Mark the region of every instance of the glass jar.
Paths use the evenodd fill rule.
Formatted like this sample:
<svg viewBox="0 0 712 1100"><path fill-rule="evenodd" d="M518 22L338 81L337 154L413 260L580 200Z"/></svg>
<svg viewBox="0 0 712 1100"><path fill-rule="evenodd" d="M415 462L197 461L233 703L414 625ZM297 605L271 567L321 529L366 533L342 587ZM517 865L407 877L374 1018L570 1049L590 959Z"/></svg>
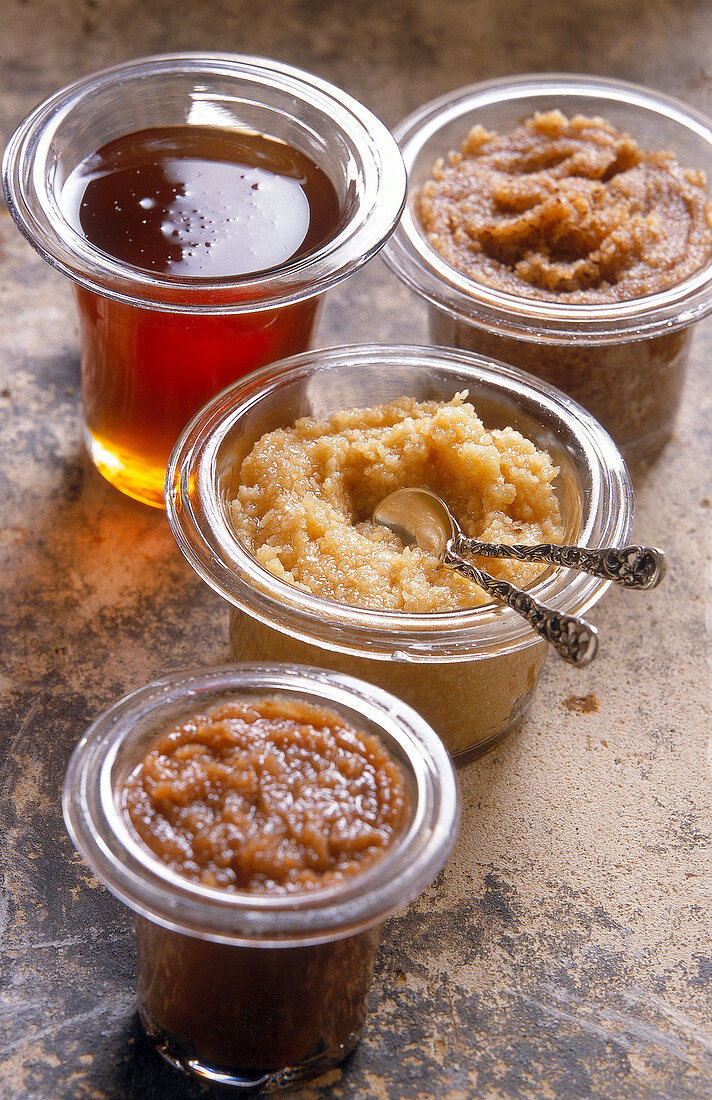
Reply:
<svg viewBox="0 0 712 1100"><path fill-rule="evenodd" d="M322 1072L343 1060L359 1039L383 920L421 893L441 869L454 843L460 811L453 768L436 734L409 707L376 688L342 675L290 665L244 665L174 673L132 692L96 719L74 750L66 775L63 799L65 821L78 850L102 882L134 912L138 951L138 1006L143 1025L161 1054L178 1068L201 1078L245 1090L270 1091ZM211 707L234 699L265 698L311 704L332 711L358 730L379 738L404 775L409 797L408 820L378 861L334 886L281 894L257 894L202 886L173 871L139 840L120 804L125 781L160 733Z"/></svg>
<svg viewBox="0 0 712 1100"><path fill-rule="evenodd" d="M534 690L549 647L513 609L491 603L463 611L423 614L369 610L314 596L281 580L262 567L237 539L230 524L230 501L235 498L239 465L259 437L304 415L322 419L341 408L371 406L406 396L421 400L448 400L465 390L486 428L514 427L552 457L559 470L555 484L568 542L595 547L626 544L631 532L634 503L630 479L619 450L594 418L564 394L515 368L467 352L414 346L361 345L308 352L274 365L227 389L197 416L181 438L170 460L166 483L167 516L179 546L197 573L231 605L231 654L238 660L286 660L348 672L400 696L426 718L453 755L483 751L521 719ZM563 613L580 614L593 605L607 589L608 582L554 565L541 573L530 590L534 597Z"/></svg>
<svg viewBox="0 0 712 1100"><path fill-rule="evenodd" d="M494 289L454 268L431 244L416 212L415 199L438 159L459 148L475 124L503 135L536 112L558 109L566 115L601 116L633 138L645 151L670 150L684 168L703 170L712 179L712 130L707 119L673 98L621 81L577 75L535 74L490 81L461 88L424 105L398 125L394 132L401 145L409 178L409 200L397 230L384 253L385 263L427 304L430 335L435 343L477 351L520 367L562 389L596 416L620 447L630 467L646 465L658 455L674 429L683 389L694 323L712 309L712 255L700 270L670 289L638 298L606 304L574 305L521 296Z"/></svg>
<svg viewBox="0 0 712 1100"><path fill-rule="evenodd" d="M166 461L181 430L208 399L246 372L311 346L323 292L358 269L378 250L397 222L405 200L406 177L398 147L387 128L364 107L341 90L308 73L276 61L240 55L183 53L134 60L85 77L42 102L17 129L4 152L3 182L10 213L41 256L74 282L80 324L85 443L96 466L119 489L151 505L162 506ZM257 271L227 276L163 274L126 263L89 241L79 225L79 196L72 197L71 173L99 149L128 135L168 127L205 129L221 134L261 135L306 157L328 178L336 193L338 213L327 239L306 253ZM199 212L186 209L185 222L192 233Z"/></svg>

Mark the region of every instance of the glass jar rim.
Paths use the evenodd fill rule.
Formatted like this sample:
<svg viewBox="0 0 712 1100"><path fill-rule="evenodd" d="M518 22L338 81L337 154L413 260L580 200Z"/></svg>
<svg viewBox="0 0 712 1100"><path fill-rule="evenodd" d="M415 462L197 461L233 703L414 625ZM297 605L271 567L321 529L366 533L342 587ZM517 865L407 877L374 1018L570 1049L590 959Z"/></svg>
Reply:
<svg viewBox="0 0 712 1100"><path fill-rule="evenodd" d="M264 624L298 639L354 656L406 662L463 661L482 659L542 643L526 622L513 609L493 603L462 611L419 614L354 607L308 593L279 579L258 563L232 532L217 484L218 454L223 441L241 417L265 396L299 376L309 377L315 370L336 373L343 367L376 364L387 370L389 363L407 361L453 374L453 394L479 379L490 383L507 396L523 396L537 409L571 431L580 442L589 471L591 505L580 534L588 546L624 545L632 529L634 502L632 484L622 456L612 439L590 413L551 385L516 368L472 352L431 346L362 344L312 350L264 367L226 389L198 413L176 444L166 471L166 512L179 548L201 578L228 602ZM564 613L580 614L597 601L611 582L553 565L528 589L535 598Z"/></svg>
<svg viewBox="0 0 712 1100"><path fill-rule="evenodd" d="M62 788L65 823L79 853L109 890L135 912L165 927L213 941L258 946L282 946L322 942L358 933L378 924L425 889L442 867L454 844L461 811L454 769L441 740L418 713L386 691L345 674L284 663L240 663L205 669L196 668L174 671L126 695L96 718L74 749ZM334 887L287 894L252 894L205 887L173 872L136 839L117 806L115 770L117 755L145 725L159 733L161 716L177 705L192 709L239 695L277 697L281 694L343 713L354 726L373 730L397 757L407 775L414 804L407 829L374 865Z"/></svg>
<svg viewBox="0 0 712 1100"><path fill-rule="evenodd" d="M492 333L537 342L567 344L580 337L590 343L605 344L650 338L687 327L712 311L712 259L677 285L641 298L606 304L553 303L499 291L468 277L443 258L428 240L414 212L411 194L396 230L385 246L382 259L400 280L435 307ZM605 116L605 103L627 106L666 120L704 142L712 154L712 125L705 115L676 98L628 81L582 74L558 73L532 73L477 82L454 90L423 104L394 127L394 135L400 144L409 177L426 143L452 122L472 116L463 126L461 141L476 118L476 111L503 103L522 103L522 118L538 109L566 108L566 103L585 98L600 106ZM438 155L446 156L450 147L441 149Z"/></svg>
<svg viewBox="0 0 712 1100"><path fill-rule="evenodd" d="M202 313L249 312L275 308L321 294L361 267L380 249L400 218L406 196L406 175L399 147L389 129L368 109L345 91L309 72L275 60L252 55L191 51L138 58L97 71L60 89L39 104L16 129L6 146L2 166L3 188L10 213L24 236L48 263L86 289L125 303L157 310ZM241 101L253 103L277 115L305 104L335 125L344 147L350 188L358 181L363 192L356 216L344 219L333 236L316 249L280 267L224 278L180 277L151 273L118 261L85 239L62 213L48 188L53 136L78 105L116 85L117 94L131 82L143 87L149 78L180 77L188 74L232 82ZM261 88L284 99L279 108L256 98Z"/></svg>

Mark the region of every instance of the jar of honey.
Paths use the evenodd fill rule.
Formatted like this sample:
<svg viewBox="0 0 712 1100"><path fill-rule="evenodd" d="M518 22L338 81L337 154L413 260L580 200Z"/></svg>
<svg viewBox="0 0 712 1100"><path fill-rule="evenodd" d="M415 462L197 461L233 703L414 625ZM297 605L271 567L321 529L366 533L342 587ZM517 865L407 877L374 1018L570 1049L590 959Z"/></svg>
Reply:
<svg viewBox="0 0 712 1100"><path fill-rule="evenodd" d="M162 506L165 469L173 445L190 418L215 394L250 370L311 347L323 292L359 268L380 248L398 221L405 198L405 172L398 147L388 130L365 107L337 88L299 69L257 57L187 53L135 60L89 76L52 95L29 115L11 138L4 157L3 178L7 203L18 226L43 257L73 281L79 313L85 443L96 466L117 488L151 505Z"/></svg>

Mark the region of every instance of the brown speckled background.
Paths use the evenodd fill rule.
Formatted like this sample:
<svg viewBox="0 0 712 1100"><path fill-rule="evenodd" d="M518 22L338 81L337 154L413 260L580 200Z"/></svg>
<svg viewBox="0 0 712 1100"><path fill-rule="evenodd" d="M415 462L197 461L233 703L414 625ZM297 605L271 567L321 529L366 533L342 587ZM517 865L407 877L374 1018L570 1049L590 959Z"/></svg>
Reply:
<svg viewBox="0 0 712 1100"><path fill-rule="evenodd" d="M386 928L364 1039L345 1067L293 1095L320 1099L701 1100L712 1093L712 880L710 876L710 636L706 621L712 487L710 458L712 320L700 324L677 438L638 486L637 539L665 545L672 564L663 588L649 594L611 592L592 614L603 641L596 663L583 673L550 659L532 712L519 730L487 757L460 770L465 818L456 851L434 887ZM59 797L67 756L93 715L120 695L166 669L226 658L227 612L182 561L162 515L118 495L92 470L80 444L77 338L70 288L22 241L4 208L0 214L0 586L0 867L0 1096L5 1100L186 1100L221 1094L184 1080L150 1051L137 1026L133 999L134 951L129 915L82 866L62 825ZM712 111L712 6L708 0L331 0L153 0L4 0L0 38L0 141L43 96L87 71L140 54L186 48L260 53L295 63L343 86L391 124L434 95L479 78L537 70L591 71L645 83ZM426 341L424 311L377 260L329 297L320 330L320 342Z"/></svg>

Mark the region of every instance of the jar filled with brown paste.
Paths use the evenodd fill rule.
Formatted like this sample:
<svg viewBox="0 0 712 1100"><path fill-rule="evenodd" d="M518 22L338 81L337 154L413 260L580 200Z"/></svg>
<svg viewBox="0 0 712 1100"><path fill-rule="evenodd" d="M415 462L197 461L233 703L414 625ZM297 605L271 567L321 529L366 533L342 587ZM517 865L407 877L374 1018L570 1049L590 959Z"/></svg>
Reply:
<svg viewBox="0 0 712 1100"><path fill-rule="evenodd" d="M450 753L459 757L485 751L523 720L550 648L513 609L492 602L473 584L463 585L430 554L407 552L396 535L368 521L373 505L394 489L417 484L440 492L473 536L487 532L500 541L554 541L592 546L625 545L632 528L633 489L619 451L594 418L544 383L470 353L405 345L361 345L320 350L294 357L225 392L195 419L175 449L169 473L166 511L177 542L194 568L230 605L230 655L240 661L277 660L339 670L379 686L409 703L439 734ZM592 607L607 584L580 571L557 568L520 574L503 562L503 575L524 583L541 602L574 615Z"/></svg>
<svg viewBox="0 0 712 1100"><path fill-rule="evenodd" d="M436 735L405 705L353 679L292 666L241 666L177 675L141 688L98 719L77 748L65 782L65 816L78 848L105 884L134 910L138 952L138 1007L145 1030L168 1061L198 1077L267 1092L324 1071L342 1061L360 1038L383 919L426 887L444 861L453 843L458 813L454 774Z"/></svg>
<svg viewBox="0 0 712 1100"><path fill-rule="evenodd" d="M571 395L600 420L634 467L655 458L672 434L682 394L693 324L712 308L712 207L708 189L712 173L712 129L692 108L643 88L607 79L539 74L467 87L422 107L396 129L411 180L409 207L385 257L397 274L429 303L430 334L435 343L479 351L537 375Z"/></svg>

